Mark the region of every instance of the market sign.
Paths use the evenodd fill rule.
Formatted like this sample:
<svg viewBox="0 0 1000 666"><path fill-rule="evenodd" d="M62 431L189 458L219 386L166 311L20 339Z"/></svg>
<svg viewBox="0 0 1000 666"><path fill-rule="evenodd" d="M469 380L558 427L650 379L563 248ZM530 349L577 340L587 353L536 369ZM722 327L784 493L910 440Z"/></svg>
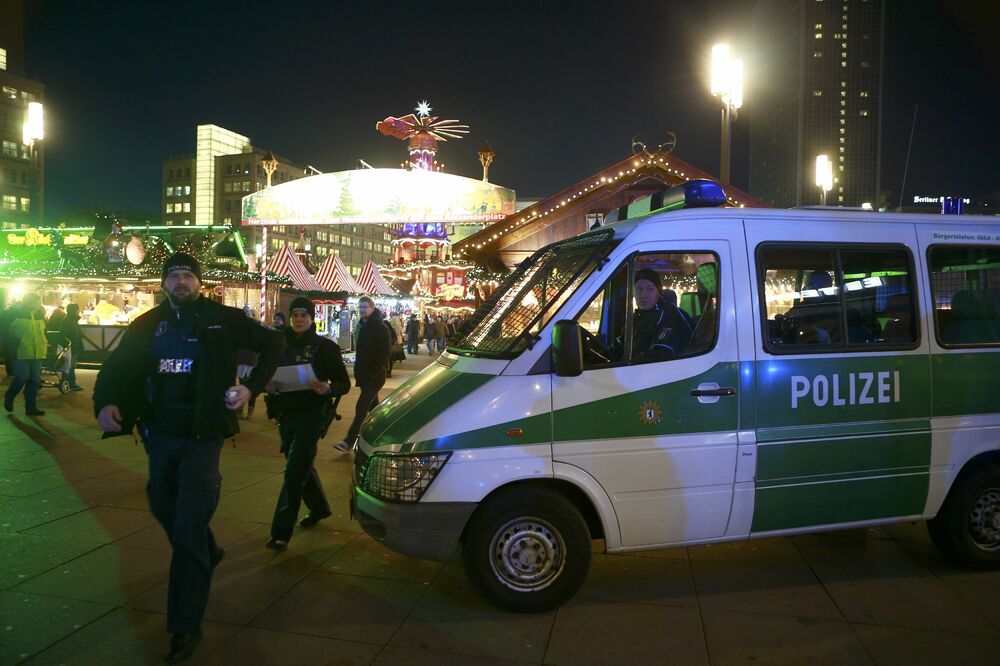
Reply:
<svg viewBox="0 0 1000 666"><path fill-rule="evenodd" d="M52 246L52 234L44 234L36 228L30 228L26 230L14 232L10 232L6 234L6 241L8 245L15 246L24 246L28 247L39 246ZM81 245L85 245L89 242L90 238L89 234L72 233L68 233L60 236L63 245L77 246Z"/></svg>
<svg viewBox="0 0 1000 666"><path fill-rule="evenodd" d="M386 169L361 169L310 176L268 188L244 197L242 204L242 225L314 225L374 223L393 224L409 222L475 223L501 220L515 212L515 191L483 181L445 173L420 170Z"/></svg>

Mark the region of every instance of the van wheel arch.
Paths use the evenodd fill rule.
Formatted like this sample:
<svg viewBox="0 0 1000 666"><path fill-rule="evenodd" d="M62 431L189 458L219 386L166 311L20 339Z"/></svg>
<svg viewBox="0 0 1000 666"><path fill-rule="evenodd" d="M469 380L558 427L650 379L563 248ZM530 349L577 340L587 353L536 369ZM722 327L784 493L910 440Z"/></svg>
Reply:
<svg viewBox="0 0 1000 666"><path fill-rule="evenodd" d="M505 484L495 489L478 502L481 507L497 495L516 490L522 490L530 488L543 488L556 491L570 501L581 514L587 525L592 539L605 539L604 527L596 508L586 492L571 482L559 479L528 479ZM475 516L475 511L467 521L461 538L464 538L470 524L472 524Z"/></svg>
<svg viewBox="0 0 1000 666"><path fill-rule="evenodd" d="M932 542L943 555L961 565L973 569L995 569L1000 567L1000 543L997 539L997 521L1000 516L1000 490L1000 452L992 451L975 456L965 463L953 482L945 499L936 516L927 521L927 529Z"/></svg>

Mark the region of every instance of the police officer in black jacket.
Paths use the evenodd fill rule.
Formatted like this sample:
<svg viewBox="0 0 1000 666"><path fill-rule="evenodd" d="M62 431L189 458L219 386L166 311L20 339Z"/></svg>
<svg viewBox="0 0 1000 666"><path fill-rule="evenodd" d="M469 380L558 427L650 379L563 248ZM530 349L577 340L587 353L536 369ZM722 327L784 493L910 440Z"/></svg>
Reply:
<svg viewBox="0 0 1000 666"><path fill-rule="evenodd" d="M375 306L371 298L364 296L359 299L358 309L360 317L354 371L356 383L362 389L356 405L355 416L350 426L345 440L335 445L336 450L346 452L352 449L360 433L361 425L367 415L379 402L378 393L385 384L390 347L389 333L380 312Z"/></svg>
<svg viewBox="0 0 1000 666"><path fill-rule="evenodd" d="M138 425L149 457L148 497L153 514L165 530L173 550L169 577L167 628L173 635L166 661L180 661L189 658L201 637L201 621L207 604L212 572L225 553L216 543L209 524L218 502L221 480L219 461L223 440L239 431L236 413L252 394L261 392L272 375L283 346L282 336L245 317L241 310L220 305L200 296L201 272L198 261L184 253L175 253L163 264L162 284L167 300L135 320L124 333L120 343L101 367L94 390L94 410L105 437L128 434ZM255 369L242 385L235 385L235 354L240 347L260 353Z"/></svg>
<svg viewBox="0 0 1000 666"><path fill-rule="evenodd" d="M333 416L332 398L350 391L350 381L337 344L330 339L317 334L314 322L314 303L301 296L292 302L289 312L288 325L284 330L287 346L278 367L310 364L317 379L310 380L309 389L285 391L275 379L268 384L268 413L278 419L282 451L286 458L284 480L273 518L270 538L266 545L272 550L284 550L288 545L302 501L310 512L298 522L301 527L311 527L332 514L314 465L318 441L325 432Z"/></svg>

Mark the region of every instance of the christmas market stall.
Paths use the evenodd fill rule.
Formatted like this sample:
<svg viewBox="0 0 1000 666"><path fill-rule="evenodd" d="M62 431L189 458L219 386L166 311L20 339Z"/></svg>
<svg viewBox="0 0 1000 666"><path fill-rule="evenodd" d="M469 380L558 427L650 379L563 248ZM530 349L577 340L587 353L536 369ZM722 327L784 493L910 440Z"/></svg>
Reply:
<svg viewBox="0 0 1000 666"><path fill-rule="evenodd" d="M247 272L240 234L229 227L176 227L149 225L133 226L123 225L113 218L101 217L94 226L11 229L0 230L0 306L9 307L29 291L38 293L48 314L75 302L80 308L84 348L77 353L81 363L100 363L117 344L126 325L162 300L160 272L164 261L174 251L192 253L202 264L203 295L236 308L259 298L259 275ZM291 281L287 278L275 275L268 296L276 302L278 290Z"/></svg>

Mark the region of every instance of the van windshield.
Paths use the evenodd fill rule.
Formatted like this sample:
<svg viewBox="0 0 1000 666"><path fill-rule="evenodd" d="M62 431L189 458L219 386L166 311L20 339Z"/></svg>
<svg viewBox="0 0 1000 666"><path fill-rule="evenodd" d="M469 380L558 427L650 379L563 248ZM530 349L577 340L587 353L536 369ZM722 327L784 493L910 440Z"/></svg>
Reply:
<svg viewBox="0 0 1000 666"><path fill-rule="evenodd" d="M512 358L535 341L538 334L563 303L610 252L613 246L614 230L606 229L578 236L543 248L522 263L474 314L466 332L448 344L448 350L459 354L499 358Z"/></svg>

